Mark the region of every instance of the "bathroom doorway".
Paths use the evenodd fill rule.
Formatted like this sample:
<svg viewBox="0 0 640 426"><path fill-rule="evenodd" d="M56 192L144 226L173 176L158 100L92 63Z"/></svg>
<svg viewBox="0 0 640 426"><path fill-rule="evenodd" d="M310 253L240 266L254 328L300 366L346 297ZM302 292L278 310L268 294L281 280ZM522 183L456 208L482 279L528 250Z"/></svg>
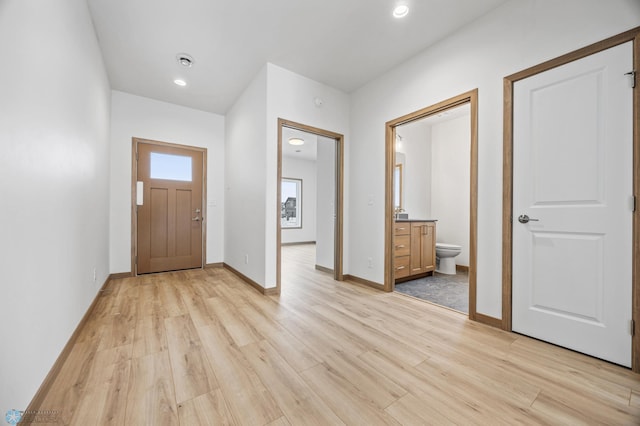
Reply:
<svg viewBox="0 0 640 426"><path fill-rule="evenodd" d="M387 123L387 234L387 248L385 289L402 293L464 313L475 320L476 276L477 132L477 90L470 92L399 118Z"/></svg>

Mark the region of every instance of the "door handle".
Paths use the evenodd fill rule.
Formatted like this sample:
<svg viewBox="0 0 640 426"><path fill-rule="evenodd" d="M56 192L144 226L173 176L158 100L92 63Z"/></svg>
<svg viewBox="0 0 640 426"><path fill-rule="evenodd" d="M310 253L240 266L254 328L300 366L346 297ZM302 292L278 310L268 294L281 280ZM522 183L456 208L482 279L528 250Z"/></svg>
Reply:
<svg viewBox="0 0 640 426"><path fill-rule="evenodd" d="M200 221L200 217L195 217L191 219L193 220L191 221Z"/></svg>
<svg viewBox="0 0 640 426"><path fill-rule="evenodd" d="M535 219L531 218L527 215L521 215L517 218L519 222L524 224L529 222L532 221L539 221L539 219Z"/></svg>

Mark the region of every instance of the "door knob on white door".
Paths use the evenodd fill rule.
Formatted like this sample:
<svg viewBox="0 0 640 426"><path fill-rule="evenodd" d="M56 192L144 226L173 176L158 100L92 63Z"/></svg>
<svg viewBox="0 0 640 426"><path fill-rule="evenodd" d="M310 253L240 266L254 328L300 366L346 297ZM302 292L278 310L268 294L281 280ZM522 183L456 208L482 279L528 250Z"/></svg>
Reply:
<svg viewBox="0 0 640 426"><path fill-rule="evenodd" d="M531 218L527 215L521 215L518 217L518 221L521 223L527 223L530 221L539 221L539 219L535 219Z"/></svg>

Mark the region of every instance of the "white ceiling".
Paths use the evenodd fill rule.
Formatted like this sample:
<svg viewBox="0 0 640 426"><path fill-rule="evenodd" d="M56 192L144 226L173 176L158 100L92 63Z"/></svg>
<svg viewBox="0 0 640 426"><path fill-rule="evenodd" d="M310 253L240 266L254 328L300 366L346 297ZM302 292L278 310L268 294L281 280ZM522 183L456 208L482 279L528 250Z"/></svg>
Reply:
<svg viewBox="0 0 640 426"><path fill-rule="evenodd" d="M265 63L270 62L299 74L347 92L351 92L508 0L406 0L410 7L410 14L402 19L392 18L391 11L398 0L99 0L87 0L89 5L111 83L113 89L220 114L224 114ZM189 70L179 66L175 57L179 53L187 53L195 58L195 65ZM173 79L183 77L189 85L182 88L173 84Z"/></svg>
<svg viewBox="0 0 640 426"><path fill-rule="evenodd" d="M305 132L283 127L282 132L282 154L283 158L291 158L312 161L316 161L317 157L317 148L318 136ZM299 146L289 145L288 140L293 137L301 138L305 141L304 145Z"/></svg>

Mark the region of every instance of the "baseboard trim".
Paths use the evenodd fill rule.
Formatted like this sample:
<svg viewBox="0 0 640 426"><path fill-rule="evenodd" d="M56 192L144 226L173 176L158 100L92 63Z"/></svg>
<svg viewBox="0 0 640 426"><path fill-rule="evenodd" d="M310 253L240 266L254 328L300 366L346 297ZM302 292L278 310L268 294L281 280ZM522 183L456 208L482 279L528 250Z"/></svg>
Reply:
<svg viewBox="0 0 640 426"><path fill-rule="evenodd" d="M122 273L114 273L109 275L108 280L122 279L127 278L133 277L133 274L130 272L124 272Z"/></svg>
<svg viewBox="0 0 640 426"><path fill-rule="evenodd" d="M271 288L263 289L262 293L266 296L279 295L280 293L277 287L273 287Z"/></svg>
<svg viewBox="0 0 640 426"><path fill-rule="evenodd" d="M25 412L37 412L40 408L52 386L69 356L82 330L88 321L99 299L103 294L114 275L118 276L124 274L110 274L96 294L91 304L80 321L69 339L60 353L53 365L26 409ZM126 273L126 277L130 277L131 273Z"/></svg>
<svg viewBox="0 0 640 426"><path fill-rule="evenodd" d="M478 322L487 325L497 328L502 329L502 320L497 318L479 313L476 312L473 319Z"/></svg>
<svg viewBox="0 0 640 426"><path fill-rule="evenodd" d="M333 275L334 274L334 270L329 268L324 267L316 264L315 267L316 270L323 272L329 273Z"/></svg>
<svg viewBox="0 0 640 426"><path fill-rule="evenodd" d="M281 246L286 246L303 245L312 244L316 244L316 241L304 241L302 242L291 242L281 243Z"/></svg>
<svg viewBox="0 0 640 426"><path fill-rule="evenodd" d="M223 262L223 267L231 272L237 276L242 280L264 295L275 295L279 294L277 287L269 288L265 288L253 280L248 277L229 265Z"/></svg>
<svg viewBox="0 0 640 426"><path fill-rule="evenodd" d="M469 272L469 266L461 265L456 265L456 269L458 272L462 272L467 273Z"/></svg>
<svg viewBox="0 0 640 426"><path fill-rule="evenodd" d="M224 268L224 263L222 262L219 262L215 263L211 263L205 264L204 269L209 269Z"/></svg>
<svg viewBox="0 0 640 426"><path fill-rule="evenodd" d="M378 290L383 290L384 288L383 284L381 284L368 280L352 275L346 274L348 275L344 275L343 279L346 281L350 281L369 287L374 288Z"/></svg>

